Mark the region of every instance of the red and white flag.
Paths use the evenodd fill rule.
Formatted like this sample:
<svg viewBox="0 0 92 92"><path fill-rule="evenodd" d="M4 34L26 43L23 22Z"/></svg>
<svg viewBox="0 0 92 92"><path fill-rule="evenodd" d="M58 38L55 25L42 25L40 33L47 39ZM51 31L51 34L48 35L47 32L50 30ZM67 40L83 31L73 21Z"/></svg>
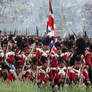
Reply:
<svg viewBox="0 0 92 92"><path fill-rule="evenodd" d="M52 10L53 1L51 0L49 0L49 17L47 23L47 32L50 37L54 36L55 38L56 36L56 30L54 21L53 8Z"/></svg>

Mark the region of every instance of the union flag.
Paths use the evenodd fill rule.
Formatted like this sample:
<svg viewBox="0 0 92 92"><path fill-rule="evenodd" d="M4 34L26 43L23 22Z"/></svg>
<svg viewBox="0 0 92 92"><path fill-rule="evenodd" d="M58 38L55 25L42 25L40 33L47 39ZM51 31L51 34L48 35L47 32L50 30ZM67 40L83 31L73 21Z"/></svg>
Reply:
<svg viewBox="0 0 92 92"><path fill-rule="evenodd" d="M54 21L54 17L53 13L52 4L53 3L52 0L49 0L49 15L47 23L47 32L50 37L54 36L55 38L56 36L56 30Z"/></svg>

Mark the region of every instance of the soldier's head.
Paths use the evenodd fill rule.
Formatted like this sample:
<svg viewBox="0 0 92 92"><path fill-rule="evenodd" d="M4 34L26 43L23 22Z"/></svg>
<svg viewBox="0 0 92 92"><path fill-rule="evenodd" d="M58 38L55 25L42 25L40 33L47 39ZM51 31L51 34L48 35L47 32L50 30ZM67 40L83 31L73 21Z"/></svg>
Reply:
<svg viewBox="0 0 92 92"><path fill-rule="evenodd" d="M24 44L22 45L23 51L24 52L26 56L30 53L30 48L28 43L25 42L21 44Z"/></svg>
<svg viewBox="0 0 92 92"><path fill-rule="evenodd" d="M31 45L35 42L33 38L29 38L28 41L29 45Z"/></svg>
<svg viewBox="0 0 92 92"><path fill-rule="evenodd" d="M57 54L60 55L62 51L61 45L58 41L57 43L56 41L55 46L57 49Z"/></svg>
<svg viewBox="0 0 92 92"><path fill-rule="evenodd" d="M16 71L19 75L20 72L22 72L23 64L22 62L21 62L17 62L15 63Z"/></svg>
<svg viewBox="0 0 92 92"><path fill-rule="evenodd" d="M6 39L4 39L2 43L3 47L3 50L5 53L8 45L8 40Z"/></svg>
<svg viewBox="0 0 92 92"><path fill-rule="evenodd" d="M24 51L24 52L27 57L30 53L32 49L30 46L27 46Z"/></svg>
<svg viewBox="0 0 92 92"><path fill-rule="evenodd" d="M70 35L69 40L70 40L74 41L75 39L74 35Z"/></svg>
<svg viewBox="0 0 92 92"><path fill-rule="evenodd" d="M9 50L10 50L14 51L16 47L16 45L15 40L11 39L10 41L9 39Z"/></svg>
<svg viewBox="0 0 92 92"><path fill-rule="evenodd" d="M46 57L45 56L41 56L41 59L40 59L44 68L47 68L48 66L48 62Z"/></svg>
<svg viewBox="0 0 92 92"><path fill-rule="evenodd" d="M51 41L52 40L48 37L44 38L43 42L42 40L44 50L49 50L50 46L49 48L49 45Z"/></svg>
<svg viewBox="0 0 92 92"><path fill-rule="evenodd" d="M65 66L65 61L63 57L59 57L57 58L58 64L58 66L62 68Z"/></svg>
<svg viewBox="0 0 92 92"><path fill-rule="evenodd" d="M75 67L78 69L82 68L81 67L82 61L81 57L76 57L75 60Z"/></svg>
<svg viewBox="0 0 92 92"><path fill-rule="evenodd" d="M35 70L37 69L38 61L37 63L37 58L35 57L32 58L32 64L31 62L32 66L32 69Z"/></svg>
<svg viewBox="0 0 92 92"><path fill-rule="evenodd" d="M83 54L84 53L86 44L84 39L83 38L79 38L79 40L78 38L76 42L77 52L79 54Z"/></svg>

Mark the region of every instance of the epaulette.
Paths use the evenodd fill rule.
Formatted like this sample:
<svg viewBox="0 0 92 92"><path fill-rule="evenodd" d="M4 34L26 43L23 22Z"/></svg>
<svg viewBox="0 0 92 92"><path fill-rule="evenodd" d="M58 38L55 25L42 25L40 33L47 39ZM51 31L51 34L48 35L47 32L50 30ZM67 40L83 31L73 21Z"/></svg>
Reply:
<svg viewBox="0 0 92 92"><path fill-rule="evenodd" d="M45 52L41 55L47 57L48 56Z"/></svg>
<svg viewBox="0 0 92 92"><path fill-rule="evenodd" d="M44 51L40 48L37 48L35 49L41 52L42 52Z"/></svg>
<svg viewBox="0 0 92 92"><path fill-rule="evenodd" d="M33 72L31 71L33 70L29 69L25 72L28 72L30 74Z"/></svg>
<svg viewBox="0 0 92 92"><path fill-rule="evenodd" d="M10 69L9 73L10 71L12 74L15 70Z"/></svg>

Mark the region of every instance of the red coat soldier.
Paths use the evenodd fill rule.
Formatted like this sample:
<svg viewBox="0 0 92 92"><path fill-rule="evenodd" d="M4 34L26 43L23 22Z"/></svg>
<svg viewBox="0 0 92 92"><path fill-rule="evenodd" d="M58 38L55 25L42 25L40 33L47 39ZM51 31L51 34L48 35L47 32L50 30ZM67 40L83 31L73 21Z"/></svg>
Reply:
<svg viewBox="0 0 92 92"><path fill-rule="evenodd" d="M89 78L91 82L92 85L92 42L89 47L89 51L87 51L85 57L86 55L86 61L89 67L89 71L88 69L89 74Z"/></svg>
<svg viewBox="0 0 92 92"><path fill-rule="evenodd" d="M79 82L83 84L84 83L90 84L88 73L86 69L83 69L82 64L82 59L80 57L76 57L75 61L75 65L74 66L70 68L70 72L71 74L70 78L74 83L78 83ZM81 80L81 81L80 82L80 80ZM86 82L85 83L85 81L86 81Z"/></svg>
<svg viewBox="0 0 92 92"><path fill-rule="evenodd" d="M48 82L49 78L49 73L50 71L48 67L48 62L46 57L45 56L41 56L41 59L40 59L42 63L42 69L41 67L38 71L38 77L39 83L43 84L41 85L43 86Z"/></svg>
<svg viewBox="0 0 92 92"><path fill-rule="evenodd" d="M7 78L7 82L10 83L12 81L17 80L24 81L25 79L25 73L24 75L22 70L23 66L23 63L17 61L15 65L16 66L16 70L10 70L10 71ZM22 75L22 76L21 77L21 75Z"/></svg>
<svg viewBox="0 0 92 92"><path fill-rule="evenodd" d="M37 63L38 65L37 58L35 57L33 57L30 63L31 65L29 69L27 70L25 75L26 77L27 78L31 81L35 83L37 79Z"/></svg>

